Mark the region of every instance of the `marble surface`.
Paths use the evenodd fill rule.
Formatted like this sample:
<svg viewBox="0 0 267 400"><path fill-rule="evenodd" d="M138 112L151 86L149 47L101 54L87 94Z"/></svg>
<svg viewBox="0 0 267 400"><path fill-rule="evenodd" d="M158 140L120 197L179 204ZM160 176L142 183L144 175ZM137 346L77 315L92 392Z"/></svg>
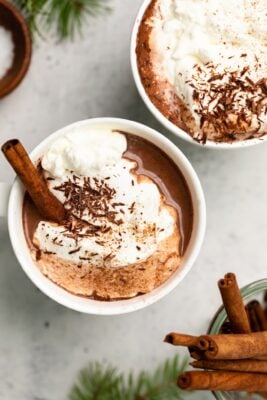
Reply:
<svg viewBox="0 0 267 400"><path fill-rule="evenodd" d="M134 19L142 0L112 0L113 11L110 15L89 21L84 31L83 39L72 42L58 43L50 39L36 43L30 70L25 80L15 92L0 102L1 143L12 137L19 137L30 150L50 133L67 124L84 118L100 116L116 116L140 121L157 129L174 141L184 152L193 164L202 182L207 202L208 222L206 237L201 253L193 269L176 290L160 302L144 310L128 315L112 317L102 317L83 315L59 306L37 290L24 274L14 256L9 240L5 220L0 220L0 398L4 400L10 399L31 400L65 400L78 371L92 359L117 364L122 370L152 368L165 357L174 355L176 350L161 342L166 332L174 330L196 333L205 333L211 318L221 302L216 287L216 280L229 270L236 272L242 285L266 276L267 252L266 240L267 236L267 188L266 173L267 167L266 144L246 149L231 151L206 150L182 142L165 131L146 110L135 88L129 64L129 40ZM13 175L4 158L0 154L0 181L12 181ZM187 395L187 399L209 400L213 396L207 393Z"/></svg>

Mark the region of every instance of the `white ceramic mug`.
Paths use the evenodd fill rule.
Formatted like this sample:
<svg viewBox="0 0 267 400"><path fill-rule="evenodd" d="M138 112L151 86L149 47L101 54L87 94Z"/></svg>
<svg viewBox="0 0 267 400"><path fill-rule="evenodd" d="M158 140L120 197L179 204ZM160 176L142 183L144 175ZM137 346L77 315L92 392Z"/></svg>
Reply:
<svg viewBox="0 0 267 400"><path fill-rule="evenodd" d="M233 149L246 147L261 143L267 140L267 135L263 136L263 137L231 143L220 143L212 141L207 141L204 145L196 141L186 132L173 123L164 116L157 108L152 102L146 92L142 83L138 68L136 51L137 37L139 29L140 24L142 20L144 14L148 6L151 2L151 0L144 0L143 4L142 4L135 21L132 33L130 55L132 71L135 83L141 97L147 107L154 116L164 127L177 136L182 139L199 146L208 148L217 149Z"/></svg>
<svg viewBox="0 0 267 400"><path fill-rule="evenodd" d="M52 134L37 146L30 155L33 161L38 160L52 143L60 136L65 133L78 131L82 125L99 126L99 125L132 133L146 139L162 149L176 164L184 176L189 188L192 198L194 215L193 222L193 229L189 245L183 258L181 267L162 285L149 293L129 299L111 302L99 301L74 295L59 287L43 275L39 270L32 259L24 235L22 220L22 208L25 191L23 186L17 178L14 182L9 195L9 187L5 184L0 185L0 215L4 213L8 202L8 225L11 242L16 256L26 274L39 289L53 300L71 309L90 314L107 315L128 313L145 307L162 298L178 285L191 268L197 257L204 237L206 221L206 212L204 196L199 180L192 166L183 154L172 142L156 131L139 123L121 119L111 118L97 118L74 123Z"/></svg>

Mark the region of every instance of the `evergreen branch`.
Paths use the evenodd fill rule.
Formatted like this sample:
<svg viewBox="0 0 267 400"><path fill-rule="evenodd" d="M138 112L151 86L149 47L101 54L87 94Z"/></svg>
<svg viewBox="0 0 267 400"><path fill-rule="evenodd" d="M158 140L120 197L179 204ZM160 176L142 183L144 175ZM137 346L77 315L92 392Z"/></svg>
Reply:
<svg viewBox="0 0 267 400"><path fill-rule="evenodd" d="M69 36L73 37L77 31L81 31L82 24L86 22L86 18L90 16L94 17L100 14L110 11L110 7L108 6L109 0L13 0L13 3L23 12L32 32L37 32L40 34L42 30L40 26L49 30L54 23L56 26L57 33L60 39L64 39Z"/></svg>
<svg viewBox="0 0 267 400"><path fill-rule="evenodd" d="M109 367L103 370L98 362L94 364L91 364L85 369L81 371L78 378L78 382L73 388L70 395L70 400L112 400L116 398L118 391L120 379L121 379L117 372L115 368Z"/></svg>
<svg viewBox="0 0 267 400"><path fill-rule="evenodd" d="M188 361L184 359L180 362L177 355L171 360L166 360L164 364L158 367L152 374L147 372L141 371L136 378L131 372L127 375L120 374L117 369L110 366L103 368L99 363L91 364L86 368L80 372L77 382L72 389L69 396L69 400L182 400L180 389L176 385L177 376L183 372L187 368Z"/></svg>

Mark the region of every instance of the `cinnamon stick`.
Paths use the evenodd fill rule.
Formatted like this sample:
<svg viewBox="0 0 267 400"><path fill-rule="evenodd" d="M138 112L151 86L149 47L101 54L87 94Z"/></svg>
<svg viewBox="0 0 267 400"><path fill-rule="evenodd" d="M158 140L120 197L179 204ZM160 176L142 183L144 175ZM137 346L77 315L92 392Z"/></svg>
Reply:
<svg viewBox="0 0 267 400"><path fill-rule="evenodd" d="M224 334L228 334L233 333L231 327L231 325L229 321L225 321L222 326L220 332L220 333Z"/></svg>
<svg viewBox="0 0 267 400"><path fill-rule="evenodd" d="M24 185L35 205L42 216L46 219L57 222L62 222L65 218L65 211L64 207L54 195L50 192L44 179L39 175L37 170L23 146L16 138L5 143L2 147L2 151Z"/></svg>
<svg viewBox="0 0 267 400"><path fill-rule="evenodd" d="M267 332L255 332L257 333L243 334L209 335L204 335L199 337L199 341L198 346L201 351L204 351L204 358L211 359L230 359L241 359L254 358L261 357L267 355Z"/></svg>
<svg viewBox="0 0 267 400"><path fill-rule="evenodd" d="M198 338L194 336L183 334L175 333L173 332L165 336L164 342L177 346L190 347L195 347L198 341Z"/></svg>
<svg viewBox="0 0 267 400"><path fill-rule="evenodd" d="M199 350L200 349L194 346L189 346L191 347L188 347L189 352L191 357L196 360L201 360L204 356L204 352Z"/></svg>
<svg viewBox="0 0 267 400"><path fill-rule="evenodd" d="M200 360L192 362L193 363L189 364L195 368L215 370L231 371L246 372L250 372L267 373L267 361L256 360L250 359L246 359L244 360Z"/></svg>
<svg viewBox="0 0 267 400"><path fill-rule="evenodd" d="M259 301L255 300L254 300L250 302L249 302L246 307L248 312L249 317L252 331L267 331L267 319L264 310Z"/></svg>
<svg viewBox="0 0 267 400"><path fill-rule="evenodd" d="M260 332L261 330L261 328L258 320L257 317L255 310L253 306L252 307L248 305L246 307L247 313L249 320L252 333L253 332Z"/></svg>
<svg viewBox="0 0 267 400"><path fill-rule="evenodd" d="M260 392L263 392L267 390L267 375L263 374L255 373L220 371L191 371L183 374L179 377L177 383L180 388L186 390L190 390L233 391Z"/></svg>
<svg viewBox="0 0 267 400"><path fill-rule="evenodd" d="M218 286L220 290L224 306L226 310L231 327L233 333L248 333L251 331L249 322L241 294L241 293L236 280L235 274L231 273L227 273L225 277L218 282Z"/></svg>
<svg viewBox="0 0 267 400"><path fill-rule="evenodd" d="M200 351L198 347L197 348L198 341L198 337L190 335L182 334L173 332L165 336L164 342L177 346L188 347L189 352L191 357L194 359L199 360L203 358L203 351Z"/></svg>
<svg viewBox="0 0 267 400"><path fill-rule="evenodd" d="M264 310L266 318L267 318L267 290L265 290L263 298L264 304Z"/></svg>

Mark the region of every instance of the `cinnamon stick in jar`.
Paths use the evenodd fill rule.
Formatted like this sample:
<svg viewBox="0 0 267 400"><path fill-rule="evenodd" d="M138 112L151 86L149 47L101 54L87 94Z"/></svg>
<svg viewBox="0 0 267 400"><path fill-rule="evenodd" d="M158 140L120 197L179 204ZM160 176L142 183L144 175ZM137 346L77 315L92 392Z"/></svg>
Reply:
<svg viewBox="0 0 267 400"><path fill-rule="evenodd" d="M251 331L249 322L248 318L243 301L240 290L238 286L235 274L229 273L225 275L224 279L219 280L218 285L222 297L223 303L227 313L231 325L232 333L248 333Z"/></svg>
<svg viewBox="0 0 267 400"><path fill-rule="evenodd" d="M198 342L198 337L190 335L172 332L173 333L169 333L164 339L164 342L167 343L177 346L188 347L189 352L191 357L197 360L201 359L203 356L203 352L200 351L197 346Z"/></svg>
<svg viewBox="0 0 267 400"><path fill-rule="evenodd" d="M267 331L267 319L264 310L259 301L255 300L254 300L250 302L249 302L246 307L247 309L251 327L252 331Z"/></svg>
<svg viewBox="0 0 267 400"><path fill-rule="evenodd" d="M177 383L180 388L184 390L189 390L232 391L245 391L250 393L255 392L263 392L267 390L267 375L258 373L235 372L223 371L190 371L181 375L178 379Z"/></svg>
<svg viewBox="0 0 267 400"><path fill-rule="evenodd" d="M233 371L242 372L248 372L267 373L267 361L263 361L254 359L246 359L244 360L201 360L193 361L190 365L195 368L213 370Z"/></svg>
<svg viewBox="0 0 267 400"><path fill-rule="evenodd" d="M25 149L16 138L5 143L2 147L2 151L24 185L36 207L42 216L46 219L60 223L65 219L65 209L62 203L50 192L44 179L39 175L37 170Z"/></svg>
<svg viewBox="0 0 267 400"><path fill-rule="evenodd" d="M204 355L204 352L199 350L199 348L195 346L190 346L189 348L188 346L189 353L192 358L196 360L200 360L203 359Z"/></svg>
<svg viewBox="0 0 267 400"><path fill-rule="evenodd" d="M267 332L254 332L256 333L244 334L236 334L214 335L206 335L200 336L198 346L201 351L204 351L204 358L209 359L222 359L220 360L229 359L241 359L254 358L261 357L267 355Z"/></svg>
<svg viewBox="0 0 267 400"><path fill-rule="evenodd" d="M251 330L253 332L260 332L261 330L261 328L254 308L250 303L248 305L247 303L246 309L250 324Z"/></svg>
<svg viewBox="0 0 267 400"><path fill-rule="evenodd" d="M220 333L224 334L228 334L233 333L231 327L231 325L229 321L225 321L222 326L220 332Z"/></svg>
<svg viewBox="0 0 267 400"><path fill-rule="evenodd" d="M183 334L172 332L165 336L164 342L177 346L189 347L193 347L197 345L198 339L198 337L193 336L185 334Z"/></svg>

